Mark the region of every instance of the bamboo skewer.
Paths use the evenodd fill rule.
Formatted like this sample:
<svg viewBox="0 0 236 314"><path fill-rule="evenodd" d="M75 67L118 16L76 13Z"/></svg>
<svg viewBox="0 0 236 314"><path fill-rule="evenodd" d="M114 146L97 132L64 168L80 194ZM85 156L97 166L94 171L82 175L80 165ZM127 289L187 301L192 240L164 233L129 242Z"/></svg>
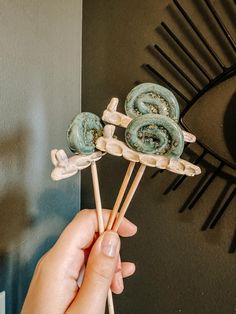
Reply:
<svg viewBox="0 0 236 314"><path fill-rule="evenodd" d="M106 230L111 230L117 215L119 209L123 198L128 185L130 179L136 163L131 161L128 167L123 181L121 186L116 200L112 211L110 216Z"/></svg>
<svg viewBox="0 0 236 314"><path fill-rule="evenodd" d="M96 207L98 223L99 233L100 236L104 231L104 225L102 212L102 208L100 192L99 185L97 169L96 163L94 161L91 163L91 167L93 186L94 194Z"/></svg>
<svg viewBox="0 0 236 314"><path fill-rule="evenodd" d="M135 177L128 193L122 206L117 219L113 227L112 228L113 231L117 232L120 225L123 219L132 199L139 184L146 168L147 167L143 164L141 164L137 173Z"/></svg>
<svg viewBox="0 0 236 314"><path fill-rule="evenodd" d="M97 169L95 160L91 164L91 169L93 185L95 201L97 213L98 225L99 231L99 235L101 235L104 231L104 225L102 211L101 197L100 193L98 177ZM114 307L112 294L111 289L109 289L108 294L107 300L108 304L109 314L114 314Z"/></svg>
<svg viewBox="0 0 236 314"><path fill-rule="evenodd" d="M114 307L112 292L110 288L109 287L107 299L108 307L109 314L115 314Z"/></svg>

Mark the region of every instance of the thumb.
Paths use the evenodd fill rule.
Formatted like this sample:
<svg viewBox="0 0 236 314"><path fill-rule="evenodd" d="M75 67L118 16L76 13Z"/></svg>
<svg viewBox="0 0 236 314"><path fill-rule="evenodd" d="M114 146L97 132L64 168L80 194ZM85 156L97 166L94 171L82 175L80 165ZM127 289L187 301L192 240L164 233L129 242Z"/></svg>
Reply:
<svg viewBox="0 0 236 314"><path fill-rule="evenodd" d="M105 313L105 309L106 299L117 264L119 255L120 247L120 240L118 234L112 231L106 231L99 237L93 246L89 256L85 274L84 280L77 296L66 313L101 314Z"/></svg>

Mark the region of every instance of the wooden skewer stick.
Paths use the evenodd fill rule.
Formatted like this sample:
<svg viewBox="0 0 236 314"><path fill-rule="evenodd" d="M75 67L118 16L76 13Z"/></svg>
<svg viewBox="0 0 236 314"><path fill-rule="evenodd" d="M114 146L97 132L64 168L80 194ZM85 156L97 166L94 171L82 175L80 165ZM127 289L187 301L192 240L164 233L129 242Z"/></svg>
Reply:
<svg viewBox="0 0 236 314"><path fill-rule="evenodd" d="M131 161L128 167L123 181L121 186L116 200L114 205L113 209L109 218L108 224L106 230L111 230L117 215L119 209L123 198L128 185L130 179L136 163Z"/></svg>
<svg viewBox="0 0 236 314"><path fill-rule="evenodd" d="M102 208L100 192L99 185L97 169L96 162L93 161L91 164L91 168L93 185L94 194L96 207L97 213L98 225L99 231L99 235L101 235L104 231L104 225L102 212Z"/></svg>
<svg viewBox="0 0 236 314"><path fill-rule="evenodd" d="M124 217L130 203L133 197L138 186L146 168L147 167L143 164L141 164L137 173L132 184L128 193L122 206L117 219L112 229L113 231L117 232L120 225Z"/></svg>
<svg viewBox="0 0 236 314"><path fill-rule="evenodd" d="M109 287L107 300L108 306L108 308L109 314L115 314L114 307L112 292L110 288Z"/></svg>
<svg viewBox="0 0 236 314"><path fill-rule="evenodd" d="M104 231L104 225L102 211L101 197L100 193L98 177L96 162L94 160L91 164L91 168L93 185L95 201L96 206L98 223L99 232L100 236ZM107 299L108 304L109 314L114 314L114 307L112 294L111 289L109 289L108 294L108 301Z"/></svg>

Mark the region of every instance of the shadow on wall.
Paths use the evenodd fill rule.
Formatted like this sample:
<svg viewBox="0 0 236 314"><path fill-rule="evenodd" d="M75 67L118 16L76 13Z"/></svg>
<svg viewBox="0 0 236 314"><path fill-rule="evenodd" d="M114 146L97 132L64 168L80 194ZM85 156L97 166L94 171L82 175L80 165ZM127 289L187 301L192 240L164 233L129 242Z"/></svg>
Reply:
<svg viewBox="0 0 236 314"><path fill-rule="evenodd" d="M21 233L25 230L29 222L26 213L26 209L27 207L25 195L23 190L21 190L21 187L16 187L8 191L0 197L0 240L1 238L0 245L0 252L7 252L9 248L13 242L17 242L20 238Z"/></svg>
<svg viewBox="0 0 236 314"><path fill-rule="evenodd" d="M27 204L27 199L26 192L22 184L23 180L21 180L20 176L25 167L24 156L26 136L26 130L19 128L14 133L9 136L2 135L0 139L0 159L2 176L1 180L0 197L0 240L0 252L8 251L7 250L11 244L19 239L22 232L28 225L28 220L26 212Z"/></svg>

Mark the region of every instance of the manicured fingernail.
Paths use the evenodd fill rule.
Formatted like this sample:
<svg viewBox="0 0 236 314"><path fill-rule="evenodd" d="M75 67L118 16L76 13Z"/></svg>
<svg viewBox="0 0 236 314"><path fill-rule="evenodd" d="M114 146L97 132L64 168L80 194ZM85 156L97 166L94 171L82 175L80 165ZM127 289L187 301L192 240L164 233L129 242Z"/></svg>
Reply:
<svg viewBox="0 0 236 314"><path fill-rule="evenodd" d="M117 233L113 232L105 232L103 236L102 243L101 245L102 251L106 256L110 257L114 257L116 256L118 252L117 251L119 243L119 237Z"/></svg>

